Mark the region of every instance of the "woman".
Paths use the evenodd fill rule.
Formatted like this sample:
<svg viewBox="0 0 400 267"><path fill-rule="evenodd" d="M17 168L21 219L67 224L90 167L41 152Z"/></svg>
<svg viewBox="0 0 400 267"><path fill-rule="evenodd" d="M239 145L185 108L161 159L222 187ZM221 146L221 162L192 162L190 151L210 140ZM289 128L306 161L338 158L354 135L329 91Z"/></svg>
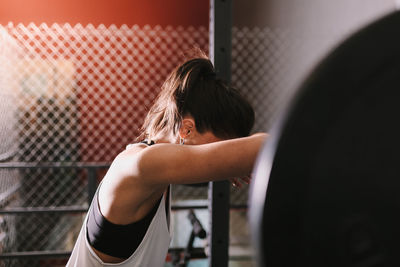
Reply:
<svg viewBox="0 0 400 267"><path fill-rule="evenodd" d="M169 184L184 184L223 180L250 174L258 152L267 135L259 134L247 137L254 123L254 110L237 91L216 78L212 63L206 57L199 57L188 61L177 67L166 80L159 95L145 120L142 133L138 140L145 140L129 146L115 158L96 193L67 266L104 266L109 265L158 267L164 264L170 240L169 220L170 212ZM238 179L233 179L234 184L238 185Z"/></svg>

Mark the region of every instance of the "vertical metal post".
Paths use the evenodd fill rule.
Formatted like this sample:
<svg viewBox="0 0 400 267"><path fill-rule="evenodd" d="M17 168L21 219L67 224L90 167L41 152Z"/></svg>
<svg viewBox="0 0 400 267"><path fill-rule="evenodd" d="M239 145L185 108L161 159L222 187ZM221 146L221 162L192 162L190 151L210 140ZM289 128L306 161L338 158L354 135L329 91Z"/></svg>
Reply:
<svg viewBox="0 0 400 267"><path fill-rule="evenodd" d="M209 243L210 245L209 266L214 267L227 267L229 258L229 193L230 183L226 181L210 183L208 193L209 203L210 225ZM232 0L210 0L209 47L210 58L213 62L217 73L217 77L222 79L230 83L231 77L231 39L232 17Z"/></svg>
<svg viewBox="0 0 400 267"><path fill-rule="evenodd" d="M96 178L96 168L87 168L88 174L88 203L89 207L95 194L97 185Z"/></svg>

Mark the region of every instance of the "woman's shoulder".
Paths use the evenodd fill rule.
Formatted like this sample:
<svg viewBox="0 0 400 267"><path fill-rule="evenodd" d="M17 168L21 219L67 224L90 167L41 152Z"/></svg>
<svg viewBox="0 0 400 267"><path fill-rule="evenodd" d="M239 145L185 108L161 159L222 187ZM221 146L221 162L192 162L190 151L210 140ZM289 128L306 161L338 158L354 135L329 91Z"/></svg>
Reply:
<svg viewBox="0 0 400 267"><path fill-rule="evenodd" d="M133 143L126 145L125 150L127 150L137 148L142 148L147 147L147 145L141 142L137 143Z"/></svg>
<svg viewBox="0 0 400 267"><path fill-rule="evenodd" d="M138 149L137 148L143 149L142 148L151 146L155 144L155 142L154 141L145 139L145 140L135 143L133 143L126 145L126 150L134 148Z"/></svg>
<svg viewBox="0 0 400 267"><path fill-rule="evenodd" d="M117 169L124 167L132 166L132 163L134 163L139 155L141 151L149 147L147 145L139 142L140 143L136 143L128 144L125 149L126 150L122 150L114 159L111 165L111 169L117 167Z"/></svg>

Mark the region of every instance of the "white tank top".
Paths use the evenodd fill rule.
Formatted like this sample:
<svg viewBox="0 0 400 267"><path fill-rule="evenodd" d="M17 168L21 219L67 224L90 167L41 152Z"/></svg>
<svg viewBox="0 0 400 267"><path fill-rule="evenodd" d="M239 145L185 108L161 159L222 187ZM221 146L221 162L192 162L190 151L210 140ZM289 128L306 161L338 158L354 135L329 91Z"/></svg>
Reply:
<svg viewBox="0 0 400 267"><path fill-rule="evenodd" d="M160 267L164 266L166 257L171 239L170 226L170 200L169 198L167 210L166 207L165 195L167 195L170 199L170 192L164 195L142 241L133 254L127 259L120 263L104 263L95 253L88 242L86 230L87 216L86 217L66 267L98 267L105 266L136 267Z"/></svg>

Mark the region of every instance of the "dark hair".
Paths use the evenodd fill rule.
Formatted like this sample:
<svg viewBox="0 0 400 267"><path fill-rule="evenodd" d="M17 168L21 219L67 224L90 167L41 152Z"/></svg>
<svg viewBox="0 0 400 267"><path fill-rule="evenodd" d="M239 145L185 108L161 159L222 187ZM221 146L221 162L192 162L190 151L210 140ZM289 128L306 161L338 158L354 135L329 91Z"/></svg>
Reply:
<svg viewBox="0 0 400 267"><path fill-rule="evenodd" d="M180 128L182 119L186 115L190 115L194 118L197 131L203 133L206 131L210 131L216 136L223 139L237 137L248 136L254 123L254 111L252 107L238 91L217 78L212 62L204 56L188 60L174 70L165 81L159 94L149 112L142 127L142 134L137 139L152 138L160 132L167 131L176 134Z"/></svg>

